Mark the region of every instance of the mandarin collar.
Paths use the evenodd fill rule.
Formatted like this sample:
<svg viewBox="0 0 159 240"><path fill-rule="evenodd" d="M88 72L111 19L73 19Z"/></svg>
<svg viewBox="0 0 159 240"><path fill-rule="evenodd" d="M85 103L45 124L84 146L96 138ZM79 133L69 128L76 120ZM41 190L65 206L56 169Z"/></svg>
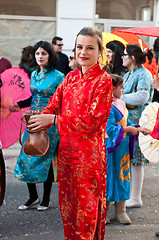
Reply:
<svg viewBox="0 0 159 240"><path fill-rule="evenodd" d="M82 67L80 70L80 77L83 78L87 78L91 76L93 74L101 71L101 68L99 62L93 66L89 69L83 74L82 71Z"/></svg>
<svg viewBox="0 0 159 240"><path fill-rule="evenodd" d="M40 74L44 74L48 72L50 70L48 68L44 68L44 69ZM40 67L38 67L38 69L36 71L36 75L38 75L40 73L38 73L40 69Z"/></svg>

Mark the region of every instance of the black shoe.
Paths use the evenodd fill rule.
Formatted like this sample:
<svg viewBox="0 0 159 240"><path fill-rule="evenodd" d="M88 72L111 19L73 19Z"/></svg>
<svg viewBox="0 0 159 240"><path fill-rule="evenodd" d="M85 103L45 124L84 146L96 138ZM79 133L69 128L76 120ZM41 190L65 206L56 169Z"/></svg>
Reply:
<svg viewBox="0 0 159 240"><path fill-rule="evenodd" d="M159 236L159 232L157 232L155 233L158 238Z"/></svg>

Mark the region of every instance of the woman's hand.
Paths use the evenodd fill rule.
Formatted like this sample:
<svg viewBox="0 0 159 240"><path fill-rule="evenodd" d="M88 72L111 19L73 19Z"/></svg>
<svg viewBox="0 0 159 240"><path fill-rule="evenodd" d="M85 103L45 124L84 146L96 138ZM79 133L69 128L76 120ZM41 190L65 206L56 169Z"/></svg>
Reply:
<svg viewBox="0 0 159 240"><path fill-rule="evenodd" d="M150 130L146 128L138 127L126 126L128 127L124 127L124 132L131 132L132 135L136 135L140 133L141 132L145 135L147 135L151 133L151 131Z"/></svg>
<svg viewBox="0 0 159 240"><path fill-rule="evenodd" d="M159 73L155 76L154 75L153 83L152 81L152 85L158 92L159 90Z"/></svg>
<svg viewBox="0 0 159 240"><path fill-rule="evenodd" d="M16 103L10 107L10 111L13 112L19 112L20 110L20 108L18 104Z"/></svg>
<svg viewBox="0 0 159 240"><path fill-rule="evenodd" d="M139 129L135 127L132 127L131 131L130 131L132 135L136 135L139 134Z"/></svg>
<svg viewBox="0 0 159 240"><path fill-rule="evenodd" d="M138 128L139 130L139 132L143 133L145 135L149 135L151 132L149 129L140 127Z"/></svg>
<svg viewBox="0 0 159 240"><path fill-rule="evenodd" d="M55 115L49 114L42 114L38 115L34 115L30 117L28 124L29 129L34 130L32 131L45 127L54 123L54 121Z"/></svg>

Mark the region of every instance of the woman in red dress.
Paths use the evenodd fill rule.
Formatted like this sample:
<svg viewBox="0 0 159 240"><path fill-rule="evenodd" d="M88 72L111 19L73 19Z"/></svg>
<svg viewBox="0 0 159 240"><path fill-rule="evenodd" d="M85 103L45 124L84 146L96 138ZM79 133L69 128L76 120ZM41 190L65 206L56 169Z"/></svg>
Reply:
<svg viewBox="0 0 159 240"><path fill-rule="evenodd" d="M30 120L30 127L34 129L38 129L42 127L57 123L58 130L60 137L60 142L58 160L58 173L59 195L59 200L64 229L65 239L70 240L92 240L96 239L100 240L104 239L106 216L106 161L105 136L106 124L111 107L112 89L112 84L111 79L105 70L101 69L98 59L101 55L103 50L102 39L102 34L96 28L90 27L85 27L78 33L75 45L76 57L82 69L77 69L71 72L67 75L62 83L57 89L53 97L50 98L48 106L43 109L41 116L32 116Z"/></svg>

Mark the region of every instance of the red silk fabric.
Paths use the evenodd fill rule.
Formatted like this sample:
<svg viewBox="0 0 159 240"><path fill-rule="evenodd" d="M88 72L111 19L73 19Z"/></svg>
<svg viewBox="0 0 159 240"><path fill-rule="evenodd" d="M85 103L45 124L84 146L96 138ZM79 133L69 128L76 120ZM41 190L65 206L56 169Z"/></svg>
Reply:
<svg viewBox="0 0 159 240"><path fill-rule="evenodd" d="M105 138L106 123L110 112L112 95L112 84L110 76L97 64L87 71L82 75L81 70L74 70L67 75L62 83L58 88L53 97L49 101L48 105L42 112L46 114L48 113L57 114L57 124L60 137L60 142L58 160L58 173L59 195L59 200L64 228L65 239L70 240L93 240L97 229L97 231L99 240L104 239L106 216L106 161Z"/></svg>

